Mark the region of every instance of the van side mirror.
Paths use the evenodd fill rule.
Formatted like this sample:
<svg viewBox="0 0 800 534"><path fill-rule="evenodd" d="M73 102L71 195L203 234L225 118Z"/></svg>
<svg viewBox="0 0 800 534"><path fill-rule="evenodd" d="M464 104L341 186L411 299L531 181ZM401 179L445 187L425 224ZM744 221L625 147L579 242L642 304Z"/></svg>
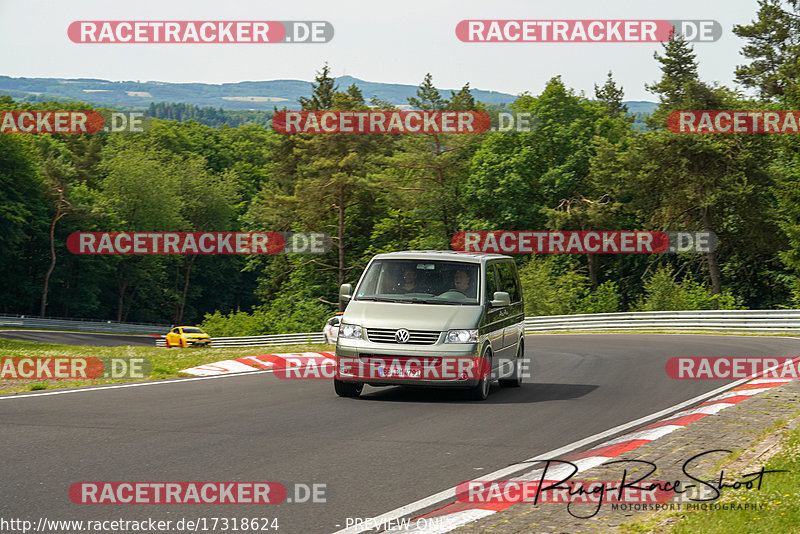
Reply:
<svg viewBox="0 0 800 534"><path fill-rule="evenodd" d="M352 297L352 284L342 284L339 289L339 297L341 301L345 302L349 301Z"/></svg>
<svg viewBox="0 0 800 534"><path fill-rule="evenodd" d="M501 292L497 291L499 292L494 292L493 296L493 300L490 301L490 307L502 307L509 306L511 302L510 301L510 297L509 293L505 292Z"/></svg>

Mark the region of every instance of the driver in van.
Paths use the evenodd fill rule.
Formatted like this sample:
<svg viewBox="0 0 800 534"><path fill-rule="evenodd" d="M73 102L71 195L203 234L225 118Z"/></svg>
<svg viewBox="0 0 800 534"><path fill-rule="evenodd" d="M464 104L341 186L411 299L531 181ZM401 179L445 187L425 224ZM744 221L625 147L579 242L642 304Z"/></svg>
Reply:
<svg viewBox="0 0 800 534"><path fill-rule="evenodd" d="M454 274L453 282L455 289L459 291L469 297L474 297L474 292L470 289L471 282L470 277L467 271L463 269L458 269Z"/></svg>

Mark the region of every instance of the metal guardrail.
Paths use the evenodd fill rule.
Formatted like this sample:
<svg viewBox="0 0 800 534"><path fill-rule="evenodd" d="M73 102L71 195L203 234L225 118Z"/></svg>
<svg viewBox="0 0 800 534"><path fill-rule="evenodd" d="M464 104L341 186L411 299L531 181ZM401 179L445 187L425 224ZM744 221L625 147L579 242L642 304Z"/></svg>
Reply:
<svg viewBox="0 0 800 534"><path fill-rule="evenodd" d="M268 346L321 343L325 342L324 335L321 331L314 333L304 333L284 334L244 337L212 337L212 347L243 347ZM166 347L165 338L157 338L155 342L157 347Z"/></svg>
<svg viewBox="0 0 800 534"><path fill-rule="evenodd" d="M694 310L690 311L668 311L547 316L527 317L525 321L525 331L527 334L576 330L609 331L619 330L726 331L777 332L800 333L800 310ZM252 337L224 338L214 338L213 346L250 346L283 345L298 343L324 343L323 333L303 333ZM165 346L163 338L156 341L156 346Z"/></svg>
<svg viewBox="0 0 800 534"><path fill-rule="evenodd" d="M56 330L66 330L107 333L127 333L162 334L171 328L167 325L126 323L81 319L66 319L44 318L26 315L16 315L0 314L0 326L49 329Z"/></svg>
<svg viewBox="0 0 800 534"><path fill-rule="evenodd" d="M550 332L578 330L693 330L772 332L800 332L800 310L702 310L593 314L529 317L525 319L525 333Z"/></svg>
<svg viewBox="0 0 800 534"><path fill-rule="evenodd" d="M800 332L800 309L781 310L703 310L592 314L526 317L525 322L525 333L570 331L575 330L651 330L690 331L704 330L721 331L782 332ZM170 326L162 325L127 323L73 319L52 319L19 315L0 314L0 326L12 326L93 332L163 334L169 330ZM214 337L212 346L240 347L324 343L324 335L320 332L242 337ZM165 346L164 337L156 339L156 346Z"/></svg>

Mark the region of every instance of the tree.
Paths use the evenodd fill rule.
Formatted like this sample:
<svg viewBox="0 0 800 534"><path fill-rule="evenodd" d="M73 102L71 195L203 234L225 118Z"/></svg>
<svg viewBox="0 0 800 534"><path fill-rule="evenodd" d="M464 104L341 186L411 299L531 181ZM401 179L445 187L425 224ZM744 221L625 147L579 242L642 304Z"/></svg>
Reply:
<svg viewBox="0 0 800 534"><path fill-rule="evenodd" d="M337 91L335 80L330 74L330 69L326 63L320 72L316 75L314 84L312 84L312 93L310 97L301 97L297 99L303 109L308 111L329 110L333 108L335 95Z"/></svg>
<svg viewBox="0 0 800 534"><path fill-rule="evenodd" d="M598 138L614 144L632 135L630 123L620 112L610 116L607 104L589 101L565 87L559 76L549 81L541 95L535 97L527 94L521 95L512 107L515 112L529 112L535 118L530 132L501 132L489 134L473 158L471 170L465 189L465 223L472 229L499 230L531 230L546 227L556 230L608 230L617 228L614 199L609 196L609 187L596 181L590 170L590 163ZM600 286L599 256L587 255L586 259L592 287ZM621 94L611 80L607 87L609 98L621 100Z"/></svg>
<svg viewBox="0 0 800 534"><path fill-rule="evenodd" d="M177 173L180 191L177 197L184 218L188 223L188 228L192 231L223 231L232 229L235 212L234 206L240 198L238 192L238 178L234 172L228 171L218 174L208 172L203 158L193 157L180 162L181 173ZM197 255L182 256L183 269L182 286L179 290L174 322L178 324L183 322L192 268L198 257Z"/></svg>
<svg viewBox="0 0 800 534"><path fill-rule="evenodd" d="M321 258L314 258L300 265L288 259L267 260L269 271L281 281L276 285L281 288L290 278L286 272L275 272L269 265L275 264L291 270L311 265L313 269L335 272L338 285L344 282L354 266L350 263L360 256L362 249L351 248L349 241L356 233L368 236L371 228L360 228L364 221L353 215L355 211L374 203L377 162L383 155L390 141L386 136L362 134L298 134L283 136L273 155L273 163L269 168L270 187L264 187L250 207L246 218L250 226L281 231L322 231L333 235L335 261L329 264ZM312 96L300 100L305 111L338 110L364 110L368 108L360 91L354 84L343 91L338 91L327 64L317 75L312 87ZM273 280L264 282L271 288L263 295L273 299L279 292ZM359 232L350 232L350 226L358 228Z"/></svg>
<svg viewBox="0 0 800 534"><path fill-rule="evenodd" d="M661 80L655 83L646 85L647 90L660 96L662 104L672 106L682 103L691 97L691 88L698 82L699 78L697 70L698 66L692 46L688 43L682 35L678 35L663 44L664 52L662 56L655 52L654 57L661 65L662 76Z"/></svg>
<svg viewBox="0 0 800 534"><path fill-rule="evenodd" d="M458 134L422 133L402 136L398 139L394 155L386 160L386 169L382 177L382 188L397 192L396 198L405 207L413 211L412 218L428 221L425 235L428 248L446 248L459 225L459 215L463 210L463 182L469 171L469 162L484 136L480 134ZM469 84L465 84L458 92L452 92L449 99L443 97L432 81L432 76L428 72L416 92L416 96L408 98L408 104L418 111L472 111L480 109L470 92Z"/></svg>
<svg viewBox="0 0 800 534"><path fill-rule="evenodd" d="M735 73L737 81L747 87L757 88L762 99L766 101L778 99L792 106L800 105L800 0L759 0L758 19L747 25L736 25L733 30L734 34L747 40L747 44L743 47L742 55L751 60L750 64L737 66Z"/></svg>
<svg viewBox="0 0 800 534"><path fill-rule="evenodd" d="M697 229L723 234L724 220L748 203L757 206L761 204L759 188L771 186L771 177L761 164L767 157L765 140L748 138L744 136L688 135L676 135L664 129L664 119L671 111L693 109L733 109L743 104L734 93L724 88L709 86L700 80L697 73L697 63L691 46L681 36L664 44L664 56L654 55L661 64L662 79L647 88L660 96L661 104L651 118L650 124L654 132L639 135L627 154L628 186L643 219L657 228L668 229L670 224L681 224L684 228ZM722 280L718 251L709 251L705 256L713 291L716 295L722 292Z"/></svg>
<svg viewBox="0 0 800 534"><path fill-rule="evenodd" d="M170 166L168 153L116 140L105 147L102 167L105 177L102 182L102 191L107 208L117 222L116 231L145 231L158 232L187 230L188 224L180 212L180 184L177 177L181 167L173 162ZM115 272L118 294L116 320L121 321L127 308L141 286L164 269L167 260L163 257L153 256L119 256Z"/></svg>
<svg viewBox="0 0 800 534"><path fill-rule="evenodd" d="M56 140L43 136L37 139L42 160L40 172L48 195L53 197L54 211L51 218L49 228L49 240L50 262L44 276L39 315L43 317L46 315L50 278L55 268L57 259L55 244L55 232L58 221L67 215L70 203L67 199L69 189L72 181L77 174L69 159L69 152Z"/></svg>
<svg viewBox="0 0 800 534"><path fill-rule="evenodd" d="M613 229L617 226L619 203L613 200L607 192L594 199L584 197L581 193L574 198L564 200L554 209L545 207L541 210L548 216L548 223L551 230L571 230L584 231ZM595 291L599 286L599 254L585 254L591 288Z"/></svg>
<svg viewBox="0 0 800 534"><path fill-rule="evenodd" d="M763 103L770 107L778 106L784 109L797 109L800 103L800 4L797 0L759 0L758 18L747 25L736 25L733 33L748 40L741 53L751 62L736 68L736 80L746 87L756 88ZM800 271L800 211L798 207L800 184L800 174L797 170L800 163L800 142L796 136L775 136L773 155L768 160L768 166L776 178L776 183L772 192L775 198L777 223L787 243L778 253L781 262L796 273ZM787 285L796 293L797 279L786 281L788 276L774 269L760 274L762 279L768 276L774 280L774 286Z"/></svg>
<svg viewBox="0 0 800 534"><path fill-rule="evenodd" d="M7 312L35 313L37 300L41 298L40 271L40 251L46 246L49 205L42 178L38 171L38 152L28 139L13 135L0 135L0 273L0 309Z"/></svg>
<svg viewBox="0 0 800 534"><path fill-rule="evenodd" d="M656 52L653 57L661 64L662 77L659 81L652 84L646 84L647 90L659 96L660 104L654 113L645 122L651 130L662 130L666 128L666 118L672 111L681 110L710 110L723 109L725 105L725 97L730 93L704 83L700 80L698 73L698 64L692 47L682 35L678 35L663 45L663 56Z"/></svg>
<svg viewBox="0 0 800 534"><path fill-rule="evenodd" d="M622 87L618 87L613 79L611 70L607 75L606 81L601 88L596 84L594 85L595 95L596 99L606 108L608 116L615 117L627 114L628 108L623 103L624 91Z"/></svg>

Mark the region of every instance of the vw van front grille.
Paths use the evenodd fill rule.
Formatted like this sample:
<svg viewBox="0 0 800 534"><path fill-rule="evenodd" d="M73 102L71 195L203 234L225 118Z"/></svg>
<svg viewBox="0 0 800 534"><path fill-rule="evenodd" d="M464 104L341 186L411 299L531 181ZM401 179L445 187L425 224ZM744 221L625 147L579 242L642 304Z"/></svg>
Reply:
<svg viewBox="0 0 800 534"><path fill-rule="evenodd" d="M428 345L435 344L439 339L441 332L437 331L431 331L409 330L409 340L403 344L420 345ZM394 335L398 329L367 329L367 334L369 341L379 343L388 343L399 344Z"/></svg>

